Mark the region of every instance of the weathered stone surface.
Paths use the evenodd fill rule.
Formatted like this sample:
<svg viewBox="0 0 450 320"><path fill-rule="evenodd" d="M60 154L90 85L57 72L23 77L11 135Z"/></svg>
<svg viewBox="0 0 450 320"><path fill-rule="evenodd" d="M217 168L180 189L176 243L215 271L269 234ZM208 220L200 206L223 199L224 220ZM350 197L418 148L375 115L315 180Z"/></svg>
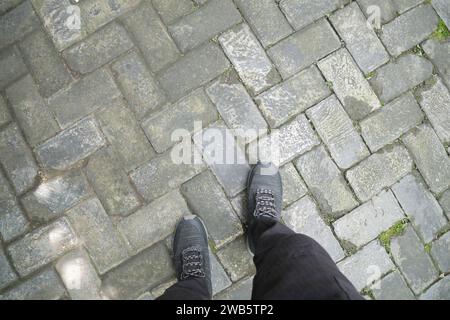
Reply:
<svg viewBox="0 0 450 320"><path fill-rule="evenodd" d="M2 51L0 54L0 68L2 71L0 74L0 89L2 89L26 73L27 69L23 61L15 47L11 47Z"/></svg>
<svg viewBox="0 0 450 320"><path fill-rule="evenodd" d="M422 125L409 133L402 138L402 140L411 153L415 163L433 193L439 193L447 189L450 185L450 159L446 153L445 149L440 142L439 139L433 129L428 125Z"/></svg>
<svg viewBox="0 0 450 320"><path fill-rule="evenodd" d="M433 264L430 258L426 253L422 244L412 228L410 226L406 229L404 234L391 240L391 252L393 257L406 279L414 293L418 294L433 282L438 277L438 273Z"/></svg>
<svg viewBox="0 0 450 320"><path fill-rule="evenodd" d="M431 286L424 294L420 296L421 301L422 300L447 300L450 295L450 277L448 276L447 276Z"/></svg>
<svg viewBox="0 0 450 320"><path fill-rule="evenodd" d="M314 66L294 76L288 80L270 89L256 97L256 101L261 111L269 124L272 128L280 126L290 118L305 110L323 99L329 95L330 91L317 68Z"/></svg>
<svg viewBox="0 0 450 320"><path fill-rule="evenodd" d="M25 276L42 267L76 246L78 242L77 238L65 217L47 226L35 230L19 240L10 245L7 250L17 271L21 276Z"/></svg>
<svg viewBox="0 0 450 320"><path fill-rule="evenodd" d="M448 62L448 58L450 55L450 38L444 41L440 41L435 39L430 39L425 42L421 46L427 55L428 58L433 62L442 78L447 85L447 87L450 87L450 70Z"/></svg>
<svg viewBox="0 0 450 320"><path fill-rule="evenodd" d="M374 283L374 285L370 288L376 300L415 300L414 295L407 285L405 281L401 275L399 271L394 271L386 276L380 280Z"/></svg>
<svg viewBox="0 0 450 320"><path fill-rule="evenodd" d="M432 244L431 253L434 258L437 262L439 269L443 272L449 272L450 268L450 257L449 253L450 243L450 232L448 232L434 242Z"/></svg>
<svg viewBox="0 0 450 320"><path fill-rule="evenodd" d="M328 22L323 19L304 30L297 32L273 46L267 52L274 62L283 78L287 78L304 69L311 64L338 49L341 45L338 37Z"/></svg>
<svg viewBox="0 0 450 320"><path fill-rule="evenodd" d="M22 0L5 0L0 3L0 13L2 13L2 14L15 7L22 2L20 1Z"/></svg>
<svg viewBox="0 0 450 320"><path fill-rule="evenodd" d="M449 189L443 193L440 198L439 202L444 211L447 215L450 219L450 189Z"/></svg>
<svg viewBox="0 0 450 320"><path fill-rule="evenodd" d="M219 262L215 255L210 252L211 271L212 285L212 294L215 295L230 286L232 283L228 277L224 269Z"/></svg>
<svg viewBox="0 0 450 320"><path fill-rule="evenodd" d="M194 48L200 44L210 39L219 33L226 30L232 26L240 22L242 19L239 12L234 5L233 1L229 0L212 0L191 14L183 18L169 26L169 30L178 46L183 53Z"/></svg>
<svg viewBox="0 0 450 320"><path fill-rule="evenodd" d="M3 250L0 249L0 290L7 286L13 282L18 278L16 274L13 270L8 260L3 251Z"/></svg>
<svg viewBox="0 0 450 320"><path fill-rule="evenodd" d="M336 97L332 96L308 110L306 114L312 122L318 133L330 151L332 157L340 168L347 169L368 156L369 152L363 141L353 125L351 120Z"/></svg>
<svg viewBox="0 0 450 320"><path fill-rule="evenodd" d="M116 230L101 204L96 198L92 198L79 204L67 212L67 216L76 232L80 237L93 262L100 274L103 274L120 263L128 257L125 244L121 237Z"/></svg>
<svg viewBox="0 0 450 320"><path fill-rule="evenodd" d="M75 125L61 132L36 148L35 151L39 159L46 169L65 170L79 161L87 157L105 144L105 141L95 122L92 118L86 118Z"/></svg>
<svg viewBox="0 0 450 320"><path fill-rule="evenodd" d="M431 1L432 5L437 12L448 28L450 27L450 3L444 0L433 0Z"/></svg>
<svg viewBox="0 0 450 320"><path fill-rule="evenodd" d="M28 222L17 203L17 201L6 179L0 171L0 234L4 242L8 242L28 231L29 226Z"/></svg>
<svg viewBox="0 0 450 320"><path fill-rule="evenodd" d="M392 20L396 17L396 8L394 3L390 0L357 0L358 3L362 10L365 15L369 18L379 9L380 15L380 23L384 24ZM381 27L381 26L374 26L378 28L377 29Z"/></svg>
<svg viewBox="0 0 450 320"><path fill-rule="evenodd" d="M288 163L280 169L280 173L282 181L283 193L283 205L284 207L292 203L302 197L307 193L307 188L303 180L300 176L292 163Z"/></svg>
<svg viewBox="0 0 450 320"><path fill-rule="evenodd" d="M372 152L376 152L383 147L393 142L405 133L423 121L424 116L419 106L411 93L407 93L383 107L380 111L373 114L360 122L361 132L364 139Z"/></svg>
<svg viewBox="0 0 450 320"><path fill-rule="evenodd" d="M379 234L388 229L397 222L405 218L404 214L391 191L387 190L382 192L373 198L368 202L362 205L333 223L333 225L336 235L341 239L351 243L356 246L361 246L375 239Z"/></svg>
<svg viewBox="0 0 450 320"><path fill-rule="evenodd" d="M251 300L253 284L253 276L248 278L240 281L235 284L214 297L215 300Z"/></svg>
<svg viewBox="0 0 450 320"><path fill-rule="evenodd" d="M321 146L301 156L295 163L302 177L303 177L311 192L317 200L322 212L333 218L338 218L358 205L358 203L348 187L342 174L328 155L323 146Z"/></svg>
<svg viewBox="0 0 450 320"><path fill-rule="evenodd" d="M172 22L177 19L194 11L195 7L194 3L190 0L153 0L152 2L154 7L161 17L163 21L167 24Z"/></svg>
<svg viewBox="0 0 450 320"><path fill-rule="evenodd" d="M11 116L9 112L5 101L3 97L1 95L0 97L0 126L2 126L9 122L11 120Z"/></svg>
<svg viewBox="0 0 450 320"><path fill-rule="evenodd" d="M399 145L394 145L372 155L368 158L364 160L356 166L346 172L346 176L357 196L362 201L367 201L377 194L383 189L392 185L412 170L413 163L406 149Z"/></svg>
<svg viewBox="0 0 450 320"><path fill-rule="evenodd" d="M311 237L324 247L334 261L338 261L344 258L344 253L338 241L335 239L331 230L322 219L316 206L310 196L306 196L286 208L282 215L282 217L286 224L288 226L297 233L301 233Z"/></svg>
<svg viewBox="0 0 450 320"><path fill-rule="evenodd" d="M233 282L235 282L242 278L246 276L252 275L256 272L252 257L247 247L245 237L240 237L222 249L217 252L217 256L220 261Z"/></svg>
<svg viewBox="0 0 450 320"><path fill-rule="evenodd" d="M327 80L331 82L334 91L349 115L354 120L361 120L373 111L381 107L380 102L361 72L346 49L342 49L322 60L317 64Z"/></svg>
<svg viewBox="0 0 450 320"><path fill-rule="evenodd" d="M38 91L38 88L29 74L23 78L7 88L6 93L18 122L28 142L33 146L42 142L53 136L59 131L59 127L50 111Z"/></svg>
<svg viewBox="0 0 450 320"><path fill-rule="evenodd" d="M393 2L396 8L398 13L401 14L412 8L416 6L422 2L422 0L393 0Z"/></svg>

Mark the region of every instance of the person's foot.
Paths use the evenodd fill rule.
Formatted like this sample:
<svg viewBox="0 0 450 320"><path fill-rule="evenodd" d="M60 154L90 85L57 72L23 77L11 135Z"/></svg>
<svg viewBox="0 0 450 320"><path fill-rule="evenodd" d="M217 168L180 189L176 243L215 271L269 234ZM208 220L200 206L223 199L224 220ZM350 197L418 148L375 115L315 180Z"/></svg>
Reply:
<svg viewBox="0 0 450 320"><path fill-rule="evenodd" d="M270 163L266 164L259 162L255 165L254 165L248 176L247 187L248 198L247 199L247 225L251 226L254 221L263 217L278 221L281 219L282 199L282 183L280 174L277 167ZM248 243L250 251L254 253L255 248L255 244L251 237L248 237Z"/></svg>
<svg viewBox="0 0 450 320"><path fill-rule="evenodd" d="M183 217L176 229L173 243L174 261L176 271L178 280L182 281L194 278L204 278L207 283L209 295L212 296L211 271L209 255L208 240L206 229L203 223L199 217L194 215Z"/></svg>

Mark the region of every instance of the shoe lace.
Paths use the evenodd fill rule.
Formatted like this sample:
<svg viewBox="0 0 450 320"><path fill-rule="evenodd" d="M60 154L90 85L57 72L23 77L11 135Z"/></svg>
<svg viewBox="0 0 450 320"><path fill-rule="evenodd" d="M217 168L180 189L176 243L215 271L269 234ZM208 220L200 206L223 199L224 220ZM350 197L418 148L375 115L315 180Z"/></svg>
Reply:
<svg viewBox="0 0 450 320"><path fill-rule="evenodd" d="M187 248L183 250L181 255L182 257L182 270L181 279L186 279L190 277L197 277L202 278L206 276L203 269L203 256L201 252L201 248L198 246L193 246Z"/></svg>
<svg viewBox="0 0 450 320"><path fill-rule="evenodd" d="M277 213L275 205L275 198L272 190L268 189L257 189L256 194L255 201L256 199L256 205L255 209L254 214L256 217L263 216L269 216L273 218L277 218Z"/></svg>

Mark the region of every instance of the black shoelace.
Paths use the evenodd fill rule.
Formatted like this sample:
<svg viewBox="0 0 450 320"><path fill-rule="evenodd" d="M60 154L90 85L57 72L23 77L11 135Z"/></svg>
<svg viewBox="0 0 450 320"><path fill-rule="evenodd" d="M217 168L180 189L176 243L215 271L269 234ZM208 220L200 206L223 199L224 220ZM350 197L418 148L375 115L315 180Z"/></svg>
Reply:
<svg viewBox="0 0 450 320"><path fill-rule="evenodd" d="M272 190L266 189L257 189L255 200L256 200L256 205L255 209L254 214L256 217L263 216L268 216L273 218L277 218L277 214L275 204L275 198Z"/></svg>
<svg viewBox="0 0 450 320"><path fill-rule="evenodd" d="M182 251L182 267L183 271L182 272L181 279L186 279L192 277L197 277L202 278L206 276L203 269L203 256L200 247L196 246L192 246L187 248Z"/></svg>

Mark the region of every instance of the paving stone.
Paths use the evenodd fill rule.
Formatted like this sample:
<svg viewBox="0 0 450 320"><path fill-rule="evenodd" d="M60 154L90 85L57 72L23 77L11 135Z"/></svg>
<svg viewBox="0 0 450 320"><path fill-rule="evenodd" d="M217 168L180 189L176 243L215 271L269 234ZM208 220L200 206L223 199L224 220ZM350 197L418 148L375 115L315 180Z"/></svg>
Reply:
<svg viewBox="0 0 450 320"><path fill-rule="evenodd" d="M251 300L253 283L253 277L252 277L245 279L238 282L226 290L223 291L219 294L214 297L214 300Z"/></svg>
<svg viewBox="0 0 450 320"><path fill-rule="evenodd" d="M368 156L369 152L362 139L354 127L351 120L340 103L335 96L331 96L308 110L306 114L313 124L318 133L330 151L332 157L340 168L347 169Z"/></svg>
<svg viewBox="0 0 450 320"><path fill-rule="evenodd" d="M445 41L441 41L434 39L429 39L421 45L427 56L433 63L436 67L440 74L443 80L447 85L447 87L450 87L450 70L448 62L448 58L450 55L450 39Z"/></svg>
<svg viewBox="0 0 450 320"><path fill-rule="evenodd" d="M431 253L433 257L437 262L439 269L443 272L449 272L450 270L450 258L448 250L450 247L450 232L448 232L434 242L432 244Z"/></svg>
<svg viewBox="0 0 450 320"><path fill-rule="evenodd" d="M91 72L131 48L133 44L129 38L124 28L120 25L114 22L96 32L84 40L63 51L63 56L69 67L75 71L83 74Z"/></svg>
<svg viewBox="0 0 450 320"><path fill-rule="evenodd" d="M84 159L101 147L105 144L105 141L99 130L95 121L91 118L87 118L78 122L76 125L65 130L36 148L36 154L45 168L59 170L64 170Z"/></svg>
<svg viewBox="0 0 450 320"><path fill-rule="evenodd" d="M112 299L133 299L137 297L147 289L156 286L174 275L172 259L163 243L159 243L137 255L110 272L106 274L103 280L102 290L107 298Z"/></svg>
<svg viewBox="0 0 450 320"><path fill-rule="evenodd" d="M0 234L4 241L10 241L20 236L25 233L29 230L30 225L27 219L18 205L17 204L5 211L0 214Z"/></svg>
<svg viewBox="0 0 450 320"><path fill-rule="evenodd" d="M450 219L450 189L448 189L448 190L444 192L440 198L439 202L444 211L447 215Z"/></svg>
<svg viewBox="0 0 450 320"><path fill-rule="evenodd" d="M172 22L177 19L194 11L195 7L194 3L190 0L153 0L153 5L161 17L163 21L167 24Z"/></svg>
<svg viewBox="0 0 450 320"><path fill-rule="evenodd" d="M212 287L212 294L215 295L230 286L232 283L228 277L224 269L220 264L218 260L215 256L215 255L210 252L211 271Z"/></svg>
<svg viewBox="0 0 450 320"><path fill-rule="evenodd" d="M168 68L161 73L158 79L162 87L166 92L171 100L174 101L180 98L190 91L205 84L227 70L230 64L224 54L216 44L208 43L198 48L189 52Z"/></svg>
<svg viewBox="0 0 450 320"><path fill-rule="evenodd" d="M285 79L304 69L316 61L326 56L330 53L338 49L341 45L338 37L330 25L326 20L323 19L304 30L297 32L273 46L267 52L277 67L282 77Z"/></svg>
<svg viewBox="0 0 450 320"><path fill-rule="evenodd" d="M246 223L247 205L247 195L245 191L239 194L231 200L231 203L234 209L242 223ZM282 192L285 192L284 188ZM284 194L283 197L285 197Z"/></svg>
<svg viewBox="0 0 450 320"><path fill-rule="evenodd" d="M444 0L433 0L431 1L432 5L446 25L448 28L450 25L450 3Z"/></svg>
<svg viewBox="0 0 450 320"><path fill-rule="evenodd" d="M418 294L428 286L438 277L438 273L433 264L430 258L426 253L424 249L424 245L422 244L412 228L410 226L405 230L404 234L391 240L391 252L393 257L406 279L414 293Z"/></svg>
<svg viewBox="0 0 450 320"><path fill-rule="evenodd" d="M127 249L123 240L116 230L98 199L92 198L79 204L67 212L67 216L88 252L93 262L100 274L103 274L123 261L128 256Z"/></svg>
<svg viewBox="0 0 450 320"><path fill-rule="evenodd" d="M415 300L414 295L407 285L405 281L401 275L399 271L394 271L378 281L370 288L376 300Z"/></svg>
<svg viewBox="0 0 450 320"><path fill-rule="evenodd" d="M11 121L11 116L9 112L5 101L3 97L1 95L0 97L0 126L2 126L6 124Z"/></svg>
<svg viewBox="0 0 450 320"><path fill-rule="evenodd" d="M450 295L450 277L448 276L447 276L431 286L424 294L420 296L421 301L422 300L448 300Z"/></svg>
<svg viewBox="0 0 450 320"><path fill-rule="evenodd" d="M206 171L187 182L181 187L181 191L185 198L190 209L197 215L201 217L205 224L209 234L217 248L221 247L243 233L241 224L225 194L215 178L210 171Z"/></svg>
<svg viewBox="0 0 450 320"><path fill-rule="evenodd" d="M145 59L153 72L158 72L179 58L179 52L174 42L168 33L164 25L155 11L151 6L150 1L146 1L133 12L126 17L123 21L126 27L132 34L137 45L140 49Z"/></svg>
<svg viewBox="0 0 450 320"><path fill-rule="evenodd" d="M423 5L403 14L391 22L383 26L381 35L381 39L385 45L387 49L392 55L396 56L420 43L428 37L437 27L439 20L431 5ZM421 21L423 23L417 23L417 21Z"/></svg>
<svg viewBox="0 0 450 320"><path fill-rule="evenodd" d="M29 74L6 89L6 93L11 105L16 118L28 142L33 146L42 142L53 136L59 131L59 127L43 99L39 93L38 88Z"/></svg>
<svg viewBox="0 0 450 320"><path fill-rule="evenodd" d="M232 26L240 22L242 18L239 12L231 0L211 0L205 5L171 25L169 26L169 30L178 46L183 53L196 47L200 44L212 38L216 35L226 30Z"/></svg>
<svg viewBox="0 0 450 320"><path fill-rule="evenodd" d="M128 172L154 157L155 153L139 124L130 109L128 109L122 100L118 99L106 107L96 115L102 131L110 144L110 147L114 152L124 168Z"/></svg>
<svg viewBox="0 0 450 320"><path fill-rule="evenodd" d="M423 2L423 0L393 0L393 1L398 13L401 14Z"/></svg>
<svg viewBox="0 0 450 320"><path fill-rule="evenodd" d="M170 147L180 141L178 140L173 140L172 136L175 131L183 130L187 133L193 133L195 129L195 121L200 121L202 126L206 126L218 119L218 114L216 109L207 96L201 87L188 96L180 100L173 105L168 105L159 111L153 114L142 123L142 127L153 146L158 153L162 153Z"/></svg>
<svg viewBox="0 0 450 320"><path fill-rule="evenodd" d="M439 193L447 189L450 185L450 159L446 153L435 132L429 125L421 125L407 134L401 139L411 153L415 163L433 193Z"/></svg>
<svg viewBox="0 0 450 320"><path fill-rule="evenodd" d="M367 21L364 15L359 8L357 3L353 1L353 3L338 11L334 14L330 18L333 25L337 30L338 33L345 42L347 48L358 65L365 74L370 72L376 69L388 61L389 61L389 56L381 42L378 38L374 31L367 26Z"/></svg>
<svg viewBox="0 0 450 320"><path fill-rule="evenodd" d="M303 180L300 176L292 163L288 163L280 169L280 173L282 181L283 193L283 205L284 207L292 203L305 195L308 191L306 186Z"/></svg>
<svg viewBox="0 0 450 320"><path fill-rule="evenodd" d="M176 225L182 217L191 214L185 202L178 190L175 190L155 200L148 205L142 208L135 213L125 218L119 223L118 227L136 253L152 245L170 235L175 229Z"/></svg>
<svg viewBox="0 0 450 320"><path fill-rule="evenodd" d="M385 106L380 110L360 122L361 132L362 136L372 152L376 152L383 147L393 142L406 132L418 125L423 121L424 116L419 106L411 93L406 93Z"/></svg>
<svg viewBox="0 0 450 320"><path fill-rule="evenodd" d="M441 79L437 77L433 77L433 84L428 87L422 88L417 92L419 97L419 102L431 123L436 133L444 144L449 145L450 143L450 95L449 91L445 86Z"/></svg>
<svg viewBox="0 0 450 320"><path fill-rule="evenodd" d="M391 191L383 191L378 195L374 197L368 202L362 205L333 223L333 225L336 235L341 239L351 243L358 247L363 245L375 239L380 234L388 229L397 222L405 218L404 214Z"/></svg>
<svg viewBox="0 0 450 320"><path fill-rule="evenodd" d="M340 270L359 291L370 285L375 281L382 277L382 276L395 268L394 264L390 259L384 248L375 241L373 241L356 253L348 257L339 263L337 265Z"/></svg>
<svg viewBox="0 0 450 320"><path fill-rule="evenodd" d="M32 73L34 78L39 85L39 89L42 96L48 97L69 84L72 80L70 73L65 66L63 59L58 55L53 44L46 34L41 30L30 35L20 44L20 48L29 67Z"/></svg>
<svg viewBox="0 0 450 320"><path fill-rule="evenodd" d="M391 0L357 0L358 4L365 15L369 18L374 15L374 8L379 9L380 11L380 24L384 24L392 20L396 17L396 7Z"/></svg>
<svg viewBox="0 0 450 320"><path fill-rule="evenodd" d="M8 252L16 269L20 276L25 276L51 262L61 255L75 247L78 243L77 237L72 230L66 218L62 218L49 225L36 229L21 239L15 242L8 247Z"/></svg>
<svg viewBox="0 0 450 320"><path fill-rule="evenodd" d="M241 237L236 240L232 242L224 248L217 252L217 256L222 265L229 275L232 281L235 282L244 277L254 274L256 270L253 261L252 257L247 247L246 242L244 237Z"/></svg>
<svg viewBox="0 0 450 320"><path fill-rule="evenodd" d="M2 71L0 75L0 89L5 88L9 84L13 82L27 72L27 69L23 61L15 47L11 47L2 51L0 54L0 68Z"/></svg>
<svg viewBox="0 0 450 320"><path fill-rule="evenodd" d="M342 174L328 155L323 146L321 146L301 156L295 163L301 175L307 184L309 189L317 200L322 212L332 218L337 218L359 205L348 187Z"/></svg>
<svg viewBox="0 0 450 320"><path fill-rule="evenodd" d="M90 188L84 175L79 171L73 171L40 184L37 189L25 195L21 201L31 220L40 223L52 220L60 216L68 209L87 197L91 194Z"/></svg>
<svg viewBox="0 0 450 320"><path fill-rule="evenodd" d="M144 62L136 52L132 52L121 59L112 65L112 69L123 92L125 97L128 101L130 106L140 120L149 112L163 104L166 100L164 92L160 88L154 78L146 68Z"/></svg>
<svg viewBox="0 0 450 320"><path fill-rule="evenodd" d="M72 300L101 300L102 298L100 293L101 281L96 272L85 250L77 250L69 253L62 257L57 263L55 267L64 284L67 289L69 295Z"/></svg>
<svg viewBox="0 0 450 320"><path fill-rule="evenodd" d="M318 65L325 77L332 85L334 91L344 107L346 111L353 120L361 120L373 111L381 107L381 104L377 97L353 60L352 57L346 49L341 49L319 62Z"/></svg>
<svg viewBox="0 0 450 320"><path fill-rule="evenodd" d="M29 279L24 282L0 295L0 300L58 300L64 297L65 293L65 290L55 271L52 269L47 269Z"/></svg>
<svg viewBox="0 0 450 320"><path fill-rule="evenodd" d="M261 111L269 124L272 128L280 126L290 118L305 110L330 95L330 91L316 66L312 66L296 75L284 82L264 92L256 97L256 101Z"/></svg>
<svg viewBox="0 0 450 320"><path fill-rule="evenodd" d="M5 0L0 3L0 13L4 13L15 7L23 1L21 0Z"/></svg>
<svg viewBox="0 0 450 320"><path fill-rule="evenodd" d="M437 236L439 232L447 223L442 210L437 201L430 192L429 192L421 179L413 175L409 175L405 177L392 187L392 190L414 226L419 232L426 243L430 242L432 240Z"/></svg>
<svg viewBox="0 0 450 320"><path fill-rule="evenodd" d="M283 14L280 10L275 2L271 0L237 0L236 4L257 37L261 42L264 47L272 45L292 33L292 29Z"/></svg>
<svg viewBox="0 0 450 320"><path fill-rule="evenodd" d="M89 160L86 170L87 176L99 199L102 203L106 211L111 215L127 215L140 205L139 199L131 184L127 175L116 159L111 149L104 148L93 155Z"/></svg>
<svg viewBox="0 0 450 320"><path fill-rule="evenodd" d="M11 124L2 131L0 131L0 162L5 170L8 177L17 193L20 194L31 188L35 181L38 173L38 169L30 149L26 144L24 139L19 129L16 124Z"/></svg>
<svg viewBox="0 0 450 320"><path fill-rule="evenodd" d="M54 113L58 122L62 128L66 128L76 121L91 113L107 102L112 100L120 96L120 92L117 88L110 74L105 69L100 69L78 81L73 83L72 85L59 91L48 100L49 107Z"/></svg>
<svg viewBox="0 0 450 320"><path fill-rule="evenodd" d="M13 282L17 280L17 278L18 278L16 274L13 270L8 260L3 251L3 250L0 249L0 289L4 288Z"/></svg>

